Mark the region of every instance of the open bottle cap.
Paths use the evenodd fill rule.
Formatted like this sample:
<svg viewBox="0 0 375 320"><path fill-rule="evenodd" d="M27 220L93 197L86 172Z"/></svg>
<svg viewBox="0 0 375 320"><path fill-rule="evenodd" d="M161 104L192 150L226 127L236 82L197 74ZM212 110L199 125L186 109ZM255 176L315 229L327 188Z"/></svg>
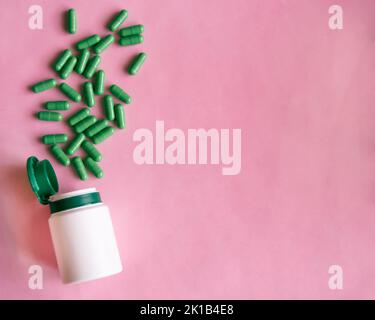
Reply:
<svg viewBox="0 0 375 320"><path fill-rule="evenodd" d="M41 204L45 205L49 203L49 197L57 193L59 188L57 178L54 170L51 164L48 160L43 160L39 161L36 157L32 156L27 159L27 168L28 178L32 189Z"/></svg>

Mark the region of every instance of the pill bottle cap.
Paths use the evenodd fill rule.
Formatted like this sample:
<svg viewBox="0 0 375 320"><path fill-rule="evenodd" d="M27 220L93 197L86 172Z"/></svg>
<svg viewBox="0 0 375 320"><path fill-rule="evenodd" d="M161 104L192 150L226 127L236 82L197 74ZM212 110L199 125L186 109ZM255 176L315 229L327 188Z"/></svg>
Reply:
<svg viewBox="0 0 375 320"><path fill-rule="evenodd" d="M29 181L32 189L41 204L45 205L49 203L49 197L57 193L59 188L57 178L54 170L51 164L48 160L43 160L39 161L36 157L32 156L27 159L27 172Z"/></svg>

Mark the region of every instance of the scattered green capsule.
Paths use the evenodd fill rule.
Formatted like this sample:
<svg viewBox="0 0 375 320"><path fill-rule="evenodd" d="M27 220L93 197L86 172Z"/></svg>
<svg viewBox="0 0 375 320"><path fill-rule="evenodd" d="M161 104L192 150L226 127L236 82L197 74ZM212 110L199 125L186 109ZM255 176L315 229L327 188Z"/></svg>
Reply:
<svg viewBox="0 0 375 320"><path fill-rule="evenodd" d="M141 53L140 53L133 59L128 68L128 73L132 75L136 75L143 64L146 59L147 55L143 52Z"/></svg>
<svg viewBox="0 0 375 320"><path fill-rule="evenodd" d="M115 119L114 110L114 105L113 98L111 95L107 95L103 97L103 103L104 113L106 117L107 120L112 121Z"/></svg>
<svg viewBox="0 0 375 320"><path fill-rule="evenodd" d="M61 83L59 86L59 90L60 89L62 93L64 93L67 97L76 102L80 102L82 98L80 94L74 89L72 87L65 83Z"/></svg>
<svg viewBox="0 0 375 320"><path fill-rule="evenodd" d="M72 72L77 62L77 58L73 56L71 56L64 65L60 71L60 77L63 79L67 79Z"/></svg>
<svg viewBox="0 0 375 320"><path fill-rule="evenodd" d="M67 121L70 126L74 126L75 125L81 121L85 118L90 114L90 109L86 108L83 108L78 111L69 118L68 121Z"/></svg>
<svg viewBox="0 0 375 320"><path fill-rule="evenodd" d="M104 175L103 171L95 161L90 157L86 157L84 161L85 164L88 170L93 173L94 176L99 179L103 177Z"/></svg>
<svg viewBox="0 0 375 320"><path fill-rule="evenodd" d="M49 149L52 154L58 162L59 162L65 166L69 166L70 164L70 160L68 157L61 148L57 145L52 145Z"/></svg>
<svg viewBox="0 0 375 320"><path fill-rule="evenodd" d="M49 134L51 135L46 135L42 136L42 142L45 144L55 144L67 142L68 138L66 134Z"/></svg>
<svg viewBox="0 0 375 320"><path fill-rule="evenodd" d="M108 35L103 38L94 46L93 50L96 54L100 54L101 53L112 44L115 40L114 36L110 34L111 35Z"/></svg>
<svg viewBox="0 0 375 320"><path fill-rule="evenodd" d="M119 40L119 44L122 46L127 46L139 44L144 42L144 37L140 35L131 35L133 36L121 37Z"/></svg>
<svg viewBox="0 0 375 320"><path fill-rule="evenodd" d="M70 108L70 103L67 101L48 101L44 104L44 108L47 110L69 110Z"/></svg>
<svg viewBox="0 0 375 320"><path fill-rule="evenodd" d="M85 104L89 107L93 107L95 104L95 100L94 95L93 86L91 82L84 82L82 86L82 91L84 99Z"/></svg>
<svg viewBox="0 0 375 320"><path fill-rule="evenodd" d="M99 70L95 73L94 88L94 93L97 95L102 95L104 92L104 86L105 74L103 70Z"/></svg>
<svg viewBox="0 0 375 320"><path fill-rule="evenodd" d="M132 100L130 96L121 88L118 86L113 84L113 85L110 86L110 92L117 98L122 101L126 104L130 104Z"/></svg>
<svg viewBox="0 0 375 320"><path fill-rule="evenodd" d="M72 55L72 51L69 49L65 49L67 50L62 51L59 55L55 61L53 65L53 69L57 72L59 72L67 61Z"/></svg>
<svg viewBox="0 0 375 320"><path fill-rule="evenodd" d="M67 155L73 155L80 147L82 143L85 139L85 136L81 133L77 135L76 135L74 139L70 142L65 151Z"/></svg>
<svg viewBox="0 0 375 320"><path fill-rule="evenodd" d="M87 128L85 132L84 132L86 136L90 138L94 136L94 135L98 133L108 125L108 121L105 119L101 119L96 122L88 128Z"/></svg>
<svg viewBox="0 0 375 320"><path fill-rule="evenodd" d="M113 32L117 30L126 19L128 15L128 14L127 10L121 10L108 24L108 29Z"/></svg>
<svg viewBox="0 0 375 320"><path fill-rule="evenodd" d="M92 115L90 115L86 117L74 126L74 131L77 133L81 133L83 132L91 126L97 121L96 117Z"/></svg>
<svg viewBox="0 0 375 320"><path fill-rule="evenodd" d="M56 80L52 78L44 81L42 81L33 85L31 88L31 89L34 93L38 93L52 88L56 86Z"/></svg>
<svg viewBox="0 0 375 320"><path fill-rule="evenodd" d="M131 26L120 29L118 33L120 37L125 37L133 35L138 35L143 33L144 31L144 26L142 25L135 25Z"/></svg>
<svg viewBox="0 0 375 320"><path fill-rule="evenodd" d="M39 120L48 121L61 121L63 120L63 116L60 113L56 112L46 111L42 111L37 113L37 116Z"/></svg>
<svg viewBox="0 0 375 320"><path fill-rule="evenodd" d="M86 66L90 56L89 50L85 49L81 51L79 56L78 57L77 63L75 69L75 70L78 74L82 74Z"/></svg>
<svg viewBox="0 0 375 320"><path fill-rule="evenodd" d="M81 144L81 147L87 154L89 156L97 162L101 161L102 159L102 155L92 143L86 140Z"/></svg>
<svg viewBox="0 0 375 320"><path fill-rule="evenodd" d="M83 74L85 78L91 78L94 74L96 70L101 61L101 60L100 56L96 55L89 60Z"/></svg>
<svg viewBox="0 0 375 320"><path fill-rule="evenodd" d="M82 50L90 47L94 45L100 41L100 36L96 34L94 34L82 40L77 43L76 42L76 46L77 50Z"/></svg>
<svg viewBox="0 0 375 320"><path fill-rule="evenodd" d="M76 10L74 9L69 9L66 13L66 25L67 31L71 34L75 34L77 31L77 25Z"/></svg>
<svg viewBox="0 0 375 320"><path fill-rule="evenodd" d="M124 129L126 124L125 123L125 116L124 107L120 104L116 104L114 107L115 118L116 124L119 129Z"/></svg>
<svg viewBox="0 0 375 320"><path fill-rule="evenodd" d="M108 138L112 135L114 134L114 128L110 126L109 126L105 128L91 138L94 144L98 144L102 142Z"/></svg>
<svg viewBox="0 0 375 320"><path fill-rule="evenodd" d="M71 161L74 169L76 173L82 181L83 180L87 180L88 177L86 169L82 160L80 157L76 156L77 157L73 157Z"/></svg>

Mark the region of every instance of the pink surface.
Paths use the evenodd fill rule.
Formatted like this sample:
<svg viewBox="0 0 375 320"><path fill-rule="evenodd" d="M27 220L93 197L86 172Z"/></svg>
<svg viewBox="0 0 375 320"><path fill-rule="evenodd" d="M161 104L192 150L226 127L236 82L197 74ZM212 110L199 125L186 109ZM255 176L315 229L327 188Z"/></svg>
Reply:
<svg viewBox="0 0 375 320"><path fill-rule="evenodd" d="M328 8L333 1L317 0L206 0L68 1L38 1L44 12L44 30L28 29L28 9L35 1L1 1L0 20L1 113L0 122L1 149L0 174L0 298L40 299L45 298L122 298L126 299L237 298L375 298L375 190L375 18L375 1L340 0L344 10L344 30L334 32L328 28ZM49 210L38 204L27 183L25 161L29 155L51 159L45 147L36 140L41 134L67 131L63 124L43 123L32 118L43 101L64 97L56 90L35 95L26 89L32 83L55 75L48 66L59 51L92 33L107 34L104 25L112 14L123 7L129 10L128 24L142 23L146 26L144 45L125 48L114 45L103 54L102 68L107 71L108 81L121 84L133 97L134 103L126 108L127 128L100 146L105 158L101 164L106 176L101 180L79 181L70 170L53 162L63 192L95 185L110 208L125 271L117 276L74 286L61 285L47 224ZM228 128L242 129L242 171L236 176L223 176L219 166L201 165L136 165L131 156L136 145L131 136L138 127L154 130L156 120L163 120L167 128ZM76 7L78 14L79 31L75 36L64 33L60 14L70 6ZM139 75L133 78L125 74L124 68L131 56L140 50L147 52L149 57ZM344 269L344 290L334 291L328 288L328 267L337 263ZM28 289L28 267L34 264L42 265L44 272L44 290ZM76 74L67 81L75 86L82 81Z"/></svg>

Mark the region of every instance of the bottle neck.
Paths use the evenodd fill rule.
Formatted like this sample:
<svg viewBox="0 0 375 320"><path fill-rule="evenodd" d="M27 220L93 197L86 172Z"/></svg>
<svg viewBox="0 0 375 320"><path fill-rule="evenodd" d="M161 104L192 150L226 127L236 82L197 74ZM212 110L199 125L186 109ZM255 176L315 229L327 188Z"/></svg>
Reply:
<svg viewBox="0 0 375 320"><path fill-rule="evenodd" d="M59 212L73 209L88 205L97 204L102 202L100 196L99 192L94 188L90 188L62 194L58 194L50 197L49 200L50 211L52 215L53 214Z"/></svg>

